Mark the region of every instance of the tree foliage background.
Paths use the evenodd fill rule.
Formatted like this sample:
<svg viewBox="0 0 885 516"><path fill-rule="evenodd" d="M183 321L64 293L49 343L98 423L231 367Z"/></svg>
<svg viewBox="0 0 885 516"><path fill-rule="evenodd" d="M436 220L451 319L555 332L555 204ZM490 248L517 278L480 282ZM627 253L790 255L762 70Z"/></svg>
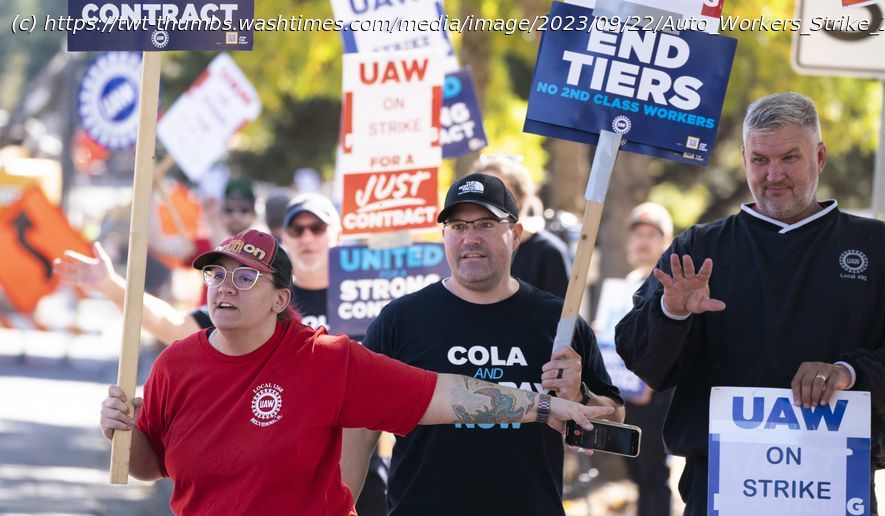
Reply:
<svg viewBox="0 0 885 516"><path fill-rule="evenodd" d="M830 158L820 186L821 198L837 197L843 207L857 209L869 208L874 155L882 100L882 82L871 80L799 76L789 67L791 42L790 32L723 32L740 40L722 114L714 158L706 170L622 152L609 192L599 241L603 246L603 275L623 274L623 223L631 206L650 198L670 208L678 228L731 213L750 198L741 163L741 119L749 102L770 92L794 90L814 98L819 108ZM332 32L275 32L256 33L254 52L234 53L234 58L258 89L264 107L261 117L234 140L230 161L238 173L279 184L289 184L295 168L315 167L329 180L333 174L340 105L342 43L339 34ZM547 183L546 200L551 207L579 211L593 149L582 145L553 141L521 132L540 34L484 32L451 35L462 64L472 67L480 98L490 145L485 152L522 155L539 183ZM11 110L22 97L27 79L34 76L62 43L61 33L4 36L0 50L0 108ZM521 18L546 13L550 0L445 0L445 7L450 17ZM165 53L163 68L163 102L167 107L189 86L214 56L209 52ZM332 18L328 0L256 0L256 18ZM793 18L793 0L726 0L723 14L748 18ZM65 9L57 0L5 0L0 7L0 18L6 31L14 14L38 14ZM463 173L475 155L446 163L447 174Z"/></svg>

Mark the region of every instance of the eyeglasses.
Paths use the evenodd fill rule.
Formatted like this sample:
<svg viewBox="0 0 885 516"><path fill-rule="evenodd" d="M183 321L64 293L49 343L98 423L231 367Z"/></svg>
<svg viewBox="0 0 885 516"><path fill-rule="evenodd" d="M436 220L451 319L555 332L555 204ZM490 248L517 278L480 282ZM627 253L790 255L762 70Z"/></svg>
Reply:
<svg viewBox="0 0 885 516"><path fill-rule="evenodd" d="M226 215L231 215L237 213L244 215L254 212L251 208L243 207L236 208L232 207L224 207L222 212Z"/></svg>
<svg viewBox="0 0 885 516"><path fill-rule="evenodd" d="M219 265L207 265L202 268L202 278L207 287L220 287L223 283L229 271L232 277L232 283L237 290L250 290L256 283L260 276L270 277L251 267L238 267L231 272Z"/></svg>
<svg viewBox="0 0 885 516"><path fill-rule="evenodd" d="M452 219L448 220L444 223L444 227L448 229L453 233L460 236L466 234L470 226L473 226L476 231L482 234L486 234L490 235L499 233L505 226L511 223L510 221L505 219L486 218L482 218L471 221Z"/></svg>
<svg viewBox="0 0 885 516"><path fill-rule="evenodd" d="M318 236L323 234L326 232L328 225L321 223L315 223L317 224L305 225L307 226L299 225L291 225L287 228L287 232L294 237L299 238L303 235L305 231L309 231L313 234Z"/></svg>

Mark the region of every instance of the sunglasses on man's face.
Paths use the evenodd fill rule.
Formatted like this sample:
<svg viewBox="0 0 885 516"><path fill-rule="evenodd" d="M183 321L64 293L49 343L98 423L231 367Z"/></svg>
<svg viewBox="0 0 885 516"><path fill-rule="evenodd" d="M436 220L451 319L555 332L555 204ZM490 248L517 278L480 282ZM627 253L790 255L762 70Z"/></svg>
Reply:
<svg viewBox="0 0 885 516"><path fill-rule="evenodd" d="M297 238L302 237L305 231L310 231L314 235L318 236L323 234L326 232L328 225L321 223L314 223L316 224L305 225L291 224L287 229L289 234Z"/></svg>

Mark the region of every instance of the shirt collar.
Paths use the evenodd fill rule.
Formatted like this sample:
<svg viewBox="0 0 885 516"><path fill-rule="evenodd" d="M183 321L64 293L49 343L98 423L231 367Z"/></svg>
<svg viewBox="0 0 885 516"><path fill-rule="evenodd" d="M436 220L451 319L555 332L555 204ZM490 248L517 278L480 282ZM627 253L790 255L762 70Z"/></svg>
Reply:
<svg viewBox="0 0 885 516"><path fill-rule="evenodd" d="M784 222L771 218L756 211L751 207L756 203L746 203L741 206L741 210L749 215L777 226L780 227L779 234L784 234L808 224L816 220L825 216L829 213L837 209L838 204L835 199L829 199L821 202L823 209L803 219L792 224L788 224Z"/></svg>

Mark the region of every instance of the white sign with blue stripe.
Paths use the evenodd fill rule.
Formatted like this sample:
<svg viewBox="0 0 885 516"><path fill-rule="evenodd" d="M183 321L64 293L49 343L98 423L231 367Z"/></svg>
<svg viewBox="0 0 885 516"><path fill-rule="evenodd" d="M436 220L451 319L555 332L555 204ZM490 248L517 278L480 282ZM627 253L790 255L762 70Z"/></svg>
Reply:
<svg viewBox="0 0 885 516"><path fill-rule="evenodd" d="M869 392L840 392L826 405L809 408L793 406L791 389L736 387L713 387L710 398L708 500L708 514L720 516L742 515L777 516L800 514L861 516L870 514L870 435L871 408Z"/></svg>

